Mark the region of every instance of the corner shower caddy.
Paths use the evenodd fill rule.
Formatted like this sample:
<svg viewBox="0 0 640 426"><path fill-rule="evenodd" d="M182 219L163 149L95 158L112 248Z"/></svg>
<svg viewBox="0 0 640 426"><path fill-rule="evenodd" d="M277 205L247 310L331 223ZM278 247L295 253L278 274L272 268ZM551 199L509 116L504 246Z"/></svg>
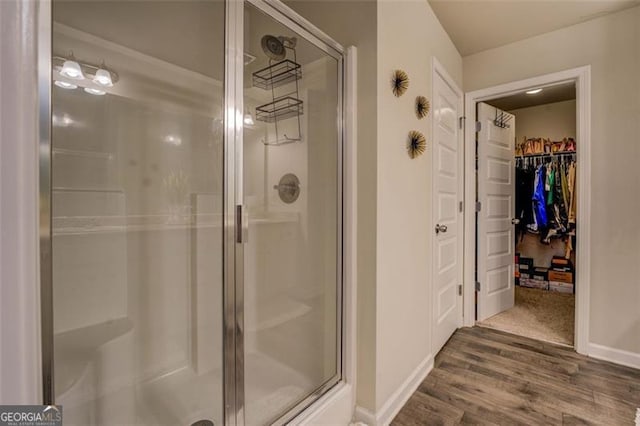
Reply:
<svg viewBox="0 0 640 426"><path fill-rule="evenodd" d="M295 45L296 38L289 39L281 37L282 46L292 53L293 60L286 59L286 52L284 59L278 61L270 58L268 66L253 73L253 86L266 90L271 90L271 102L256 107L256 120L268 123L274 123L276 140L270 141L266 139L262 141L265 145L278 146L302 141L301 126L301 116L303 112L303 102L300 98L298 80L302 79L302 67L297 61ZM284 133L280 136L279 122L294 117L297 121L297 127L298 133L297 137L290 137ZM276 96L276 88L286 85L295 81L295 91Z"/></svg>

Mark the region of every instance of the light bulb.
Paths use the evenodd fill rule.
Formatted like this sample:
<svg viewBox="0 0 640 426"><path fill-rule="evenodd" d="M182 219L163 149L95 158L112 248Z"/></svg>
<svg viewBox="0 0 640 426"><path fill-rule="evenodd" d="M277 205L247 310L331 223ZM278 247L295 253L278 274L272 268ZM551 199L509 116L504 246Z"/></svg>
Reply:
<svg viewBox="0 0 640 426"><path fill-rule="evenodd" d="M71 60L66 60L63 64L60 74L67 77L78 80L84 79L84 75L80 66L78 62Z"/></svg>
<svg viewBox="0 0 640 426"><path fill-rule="evenodd" d="M87 87L83 90L87 93L94 95L99 95L97 96L105 95L106 93L105 91L93 88Z"/></svg>
<svg viewBox="0 0 640 426"><path fill-rule="evenodd" d="M248 114L245 114L243 121L245 125L254 125L254 121L251 115L252 114L246 113Z"/></svg>
<svg viewBox="0 0 640 426"><path fill-rule="evenodd" d="M112 87L113 85L111 74L108 70L101 68L97 70L93 79L93 82L101 86L106 87Z"/></svg>
<svg viewBox="0 0 640 426"><path fill-rule="evenodd" d="M76 89L77 87L77 85L63 81L59 80L55 80L54 83L57 86L64 89Z"/></svg>

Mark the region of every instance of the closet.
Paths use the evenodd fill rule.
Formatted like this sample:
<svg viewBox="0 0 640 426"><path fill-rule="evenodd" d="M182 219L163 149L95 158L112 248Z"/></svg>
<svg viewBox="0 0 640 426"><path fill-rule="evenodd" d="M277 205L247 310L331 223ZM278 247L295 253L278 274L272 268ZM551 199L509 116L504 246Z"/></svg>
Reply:
<svg viewBox="0 0 640 426"><path fill-rule="evenodd" d="M516 141L516 237L516 264L515 273L516 285L571 294L575 292L574 277L576 222L576 143L572 136L556 142L549 139L524 137L521 141Z"/></svg>

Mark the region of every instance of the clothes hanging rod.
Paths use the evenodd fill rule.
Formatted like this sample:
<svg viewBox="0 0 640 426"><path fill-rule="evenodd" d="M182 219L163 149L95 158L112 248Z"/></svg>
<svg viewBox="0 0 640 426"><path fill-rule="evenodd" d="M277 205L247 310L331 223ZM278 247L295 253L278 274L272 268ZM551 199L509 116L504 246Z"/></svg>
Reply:
<svg viewBox="0 0 640 426"><path fill-rule="evenodd" d="M529 158L544 157L561 156L572 155L576 155L577 151L566 151L565 152L545 153L537 154L533 154L519 155L515 157L517 158Z"/></svg>

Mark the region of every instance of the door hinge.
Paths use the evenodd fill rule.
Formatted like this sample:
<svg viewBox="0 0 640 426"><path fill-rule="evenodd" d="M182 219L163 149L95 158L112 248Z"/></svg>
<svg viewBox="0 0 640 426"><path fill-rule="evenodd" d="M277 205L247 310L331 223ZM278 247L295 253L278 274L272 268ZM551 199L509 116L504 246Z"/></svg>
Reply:
<svg viewBox="0 0 640 426"><path fill-rule="evenodd" d="M477 121L476 124L476 132L480 132L482 128L481 122L479 121Z"/></svg>
<svg viewBox="0 0 640 426"><path fill-rule="evenodd" d="M463 201L460 201L459 204L459 212L463 212Z"/></svg>
<svg viewBox="0 0 640 426"><path fill-rule="evenodd" d="M464 124L466 120L466 118L465 116L461 116L460 118L459 116L459 129L464 129Z"/></svg>
<svg viewBox="0 0 640 426"><path fill-rule="evenodd" d="M476 282L475 285L475 290L478 292L480 292L481 288L481 284L480 282Z"/></svg>
<svg viewBox="0 0 640 426"><path fill-rule="evenodd" d="M458 295L461 296L462 296L463 292L462 294L463 290L463 286L461 284L459 285L458 286Z"/></svg>
<svg viewBox="0 0 640 426"><path fill-rule="evenodd" d="M482 206L481 202L476 202L476 212L480 212L482 207Z"/></svg>

